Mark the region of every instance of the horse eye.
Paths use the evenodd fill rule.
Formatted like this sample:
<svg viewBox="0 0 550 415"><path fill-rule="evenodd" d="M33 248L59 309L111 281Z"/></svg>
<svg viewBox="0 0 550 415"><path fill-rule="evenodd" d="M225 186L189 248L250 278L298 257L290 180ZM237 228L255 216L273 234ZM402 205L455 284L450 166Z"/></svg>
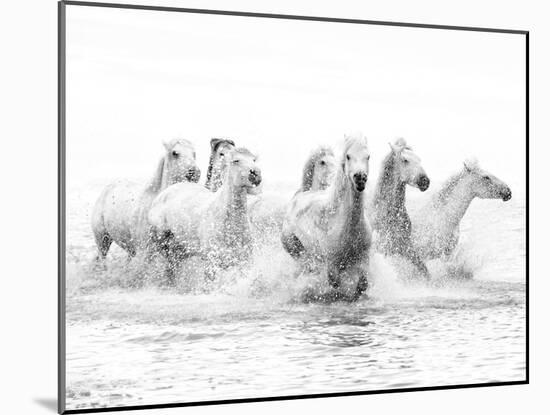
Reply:
<svg viewBox="0 0 550 415"><path fill-rule="evenodd" d="M409 162L409 160L405 159L403 159L403 162L406 164L410 163Z"/></svg>
<svg viewBox="0 0 550 415"><path fill-rule="evenodd" d="M321 160L320 163L320 165L324 166L326 163L324 160Z"/></svg>
<svg viewBox="0 0 550 415"><path fill-rule="evenodd" d="M172 155L175 157L176 157L180 154L176 151L172 151Z"/></svg>
<svg viewBox="0 0 550 415"><path fill-rule="evenodd" d="M349 161L350 160L350 156L348 155L346 155L346 159Z"/></svg>
<svg viewBox="0 0 550 415"><path fill-rule="evenodd" d="M241 161L237 159L238 160L233 160L234 165L235 164L237 164Z"/></svg>
<svg viewBox="0 0 550 415"><path fill-rule="evenodd" d="M483 179L486 180L490 180L490 177L488 176L483 176Z"/></svg>
<svg viewBox="0 0 550 415"><path fill-rule="evenodd" d="M220 156L222 157L226 155L222 152L220 152Z"/></svg>

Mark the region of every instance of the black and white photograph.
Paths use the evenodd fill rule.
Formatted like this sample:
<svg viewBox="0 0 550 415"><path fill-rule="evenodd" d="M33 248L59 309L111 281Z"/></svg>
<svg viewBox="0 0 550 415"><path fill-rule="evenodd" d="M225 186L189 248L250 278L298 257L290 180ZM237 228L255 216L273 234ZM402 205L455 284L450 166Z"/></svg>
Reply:
<svg viewBox="0 0 550 415"><path fill-rule="evenodd" d="M527 382L527 361L527 185L526 38L522 33L292 18L73 5L62 5L64 127L61 141L64 218L62 241L63 273L62 411L403 390Z"/></svg>

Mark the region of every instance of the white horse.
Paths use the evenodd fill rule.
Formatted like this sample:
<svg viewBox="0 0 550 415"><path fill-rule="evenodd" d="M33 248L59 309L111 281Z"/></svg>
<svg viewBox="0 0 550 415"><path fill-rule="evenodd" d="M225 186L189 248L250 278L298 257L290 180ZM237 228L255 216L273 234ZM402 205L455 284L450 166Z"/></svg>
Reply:
<svg viewBox="0 0 550 415"><path fill-rule="evenodd" d="M376 249L385 255L403 257L410 261L419 271L424 278L429 278L427 267L416 252L411 241L411 221L405 205L406 185L418 188L423 192L427 190L430 183L429 179L420 163L420 159L407 144L404 138L400 138L390 145L391 151L382 162L382 170L377 183L373 199L368 203L369 207L367 212L372 228L376 233L375 242Z"/></svg>
<svg viewBox="0 0 550 415"><path fill-rule="evenodd" d="M250 219L253 231L258 233L258 236L265 236L274 232L272 231L280 232L286 211L289 202L289 198L273 192L266 192L249 198L248 209ZM334 173L335 165L335 158L332 149L325 147L319 147L312 152L305 163L302 176L301 188L297 192L314 191L323 190L327 188Z"/></svg>
<svg viewBox="0 0 550 415"><path fill-rule="evenodd" d="M261 183L261 172L256 163L256 157L245 148L236 148L226 153L223 183L216 193L212 192L202 186L191 183L180 183L169 187L159 194L154 200L148 216L152 234L152 249L162 253L168 261L168 278L173 284L180 260L186 257L198 255L207 261L206 275L212 279L217 269L240 264L247 260L251 253L251 241L247 209L247 194Z"/></svg>
<svg viewBox="0 0 550 415"><path fill-rule="evenodd" d="M211 151L207 173L205 187L214 192L218 190L222 183L223 169L226 164L224 158L231 150L235 148L234 140L217 138L212 138L210 142Z"/></svg>
<svg viewBox="0 0 550 415"><path fill-rule="evenodd" d="M477 197L484 199L501 199L506 202L511 199L512 193L509 187L502 181L493 175L481 169L476 161L465 161L463 170L450 178L437 193L433 194L426 204L412 213L412 239L414 247L422 258L431 259L449 255L453 252L459 241L459 225L473 199Z"/></svg>
<svg viewBox="0 0 550 415"><path fill-rule="evenodd" d="M357 300L367 287L367 273L371 240L371 232L364 213L364 192L368 176L370 156L365 136L346 137L344 150L337 166L333 182L326 190L298 192L292 200L284 220L281 239L284 247L291 256L320 264L326 268L328 279L333 288L339 288L344 273L353 273L360 276L354 294L346 299Z"/></svg>
<svg viewBox="0 0 550 415"><path fill-rule="evenodd" d="M129 181L117 181L107 186L100 195L92 211L91 220L92 229L98 250L98 259L105 259L110 247L113 241L131 255L135 256L137 250L145 244L148 236L147 216L151 203L158 193L169 185L183 181L197 182L200 177L200 171L196 164L196 156L194 147L190 141L183 139L174 139L164 145L166 152L159 162L157 169L152 179L145 185Z"/></svg>

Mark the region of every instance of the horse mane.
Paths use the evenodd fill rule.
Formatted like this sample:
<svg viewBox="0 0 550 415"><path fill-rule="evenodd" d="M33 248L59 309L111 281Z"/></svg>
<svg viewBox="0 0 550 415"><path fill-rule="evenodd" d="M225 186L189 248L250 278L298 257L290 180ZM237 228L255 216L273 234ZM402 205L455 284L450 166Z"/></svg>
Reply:
<svg viewBox="0 0 550 415"><path fill-rule="evenodd" d="M395 140L393 145L398 147L402 147L403 149L407 149L411 150L411 148L403 137L400 137Z"/></svg>
<svg viewBox="0 0 550 415"><path fill-rule="evenodd" d="M233 151L235 153L237 153L254 157L254 155L251 151L244 147L234 148Z"/></svg>
<svg viewBox="0 0 550 415"><path fill-rule="evenodd" d="M313 182L314 173L315 165L319 160L327 155L333 155L333 151L329 147L325 147L321 146L312 152L305 165L303 170L302 183L300 191L304 192L310 190L312 186Z"/></svg>
<svg viewBox="0 0 550 415"><path fill-rule="evenodd" d="M384 187L391 181L393 177L393 173L395 170L396 159L394 151L389 151L391 152L384 157L382 164L382 170L380 174L379 183L379 190Z"/></svg>
<svg viewBox="0 0 550 415"><path fill-rule="evenodd" d="M165 155L160 160L154 175L146 189L147 191L155 193L159 192L162 188L165 181Z"/></svg>
<svg viewBox="0 0 550 415"><path fill-rule="evenodd" d="M382 162L382 171L380 177L381 179L380 184L387 184L392 177L395 169L396 154L392 149L385 157ZM394 146L398 146L403 150L408 150L412 151L412 147L408 146L403 138L399 138L394 142Z"/></svg>
<svg viewBox="0 0 550 415"><path fill-rule="evenodd" d="M175 138L167 142L164 142L164 146L166 149L166 151L169 151L178 144L181 144L189 147L193 147L193 146L192 142L186 139L182 138Z"/></svg>
<svg viewBox="0 0 550 415"><path fill-rule="evenodd" d="M235 142L233 140L227 139L212 138L211 141L211 150L207 172L206 183L209 184L212 176L213 166L214 160L214 156L218 148L221 144L229 144L233 146L235 146Z"/></svg>
<svg viewBox="0 0 550 415"><path fill-rule="evenodd" d="M454 190L460 182L465 175L465 171L464 170L452 175L443 185L437 194L436 200L438 204L443 204L447 201Z"/></svg>

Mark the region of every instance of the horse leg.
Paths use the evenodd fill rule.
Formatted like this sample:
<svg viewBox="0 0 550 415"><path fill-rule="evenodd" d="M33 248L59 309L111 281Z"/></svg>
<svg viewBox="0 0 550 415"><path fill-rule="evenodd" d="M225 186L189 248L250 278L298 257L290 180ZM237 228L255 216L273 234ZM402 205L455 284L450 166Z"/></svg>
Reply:
<svg viewBox="0 0 550 415"><path fill-rule="evenodd" d="M165 259L167 264L165 271L167 278L167 285L172 286L176 286L177 272L179 269L179 263L183 255L182 249L175 244L173 233L169 231L164 233L159 237L157 242L160 252Z"/></svg>
<svg viewBox="0 0 550 415"><path fill-rule="evenodd" d="M180 268L180 262L183 255L179 247L172 247L167 258L168 262L167 271L167 282L169 286L173 287L177 285L177 275Z"/></svg>
<svg viewBox="0 0 550 415"><path fill-rule="evenodd" d="M328 280L330 285L335 289L339 288L340 286L340 269L337 265L331 264L328 267L327 274Z"/></svg>
<svg viewBox="0 0 550 415"><path fill-rule="evenodd" d="M406 256L417 269L425 280L428 281L430 280L430 275L427 266L414 249L411 248L407 251Z"/></svg>
<svg viewBox="0 0 550 415"><path fill-rule="evenodd" d="M352 301L357 301L361 296L367 289L368 287L368 283L367 274L365 270L361 267L359 267L359 276L355 292L352 297Z"/></svg>
<svg viewBox="0 0 550 415"><path fill-rule="evenodd" d="M299 257L304 253L305 249L303 245L299 239L293 234L286 235L282 233L281 241L285 250L295 259L301 258Z"/></svg>
<svg viewBox="0 0 550 415"><path fill-rule="evenodd" d="M105 231L103 232L99 232L94 234L95 239L98 250L98 254L96 258L97 261L104 261L111 245L113 240L109 234Z"/></svg>

